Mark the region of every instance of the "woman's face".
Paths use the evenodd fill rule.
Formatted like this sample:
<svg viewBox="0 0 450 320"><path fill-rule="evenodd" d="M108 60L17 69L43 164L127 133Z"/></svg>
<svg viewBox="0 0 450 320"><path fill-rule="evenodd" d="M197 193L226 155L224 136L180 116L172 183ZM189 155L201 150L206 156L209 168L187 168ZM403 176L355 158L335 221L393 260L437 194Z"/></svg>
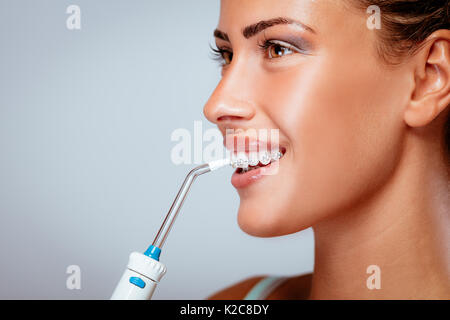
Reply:
<svg viewBox="0 0 450 320"><path fill-rule="evenodd" d="M311 226L322 220L341 214L369 199L389 178L401 152L406 125L403 121L402 112L411 95L411 82L401 66L387 68L378 56L376 48L376 31L367 27L368 14L343 0L222 0L218 28L223 34L215 37L217 47L225 52L221 80L204 108L205 117L216 124L225 136L226 129L279 129L279 145L287 150L279 162L277 174L252 177L252 183L237 188L240 198L238 222L242 230L254 236L275 236L295 232ZM245 28L265 20L272 20L252 28Z"/></svg>

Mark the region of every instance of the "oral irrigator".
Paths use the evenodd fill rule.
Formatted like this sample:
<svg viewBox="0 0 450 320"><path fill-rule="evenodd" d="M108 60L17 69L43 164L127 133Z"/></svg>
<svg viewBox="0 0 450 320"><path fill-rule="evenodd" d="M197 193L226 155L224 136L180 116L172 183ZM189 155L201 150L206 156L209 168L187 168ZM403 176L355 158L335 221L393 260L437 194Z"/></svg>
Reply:
<svg viewBox="0 0 450 320"><path fill-rule="evenodd" d="M150 300L157 285L166 272L166 266L159 261L161 250L186 197L195 178L205 173L211 172L228 165L231 163L230 158L210 162L197 167L190 171L186 177L161 226L153 242L144 253L136 252L132 252L129 257L129 261L127 267L113 293L111 300Z"/></svg>

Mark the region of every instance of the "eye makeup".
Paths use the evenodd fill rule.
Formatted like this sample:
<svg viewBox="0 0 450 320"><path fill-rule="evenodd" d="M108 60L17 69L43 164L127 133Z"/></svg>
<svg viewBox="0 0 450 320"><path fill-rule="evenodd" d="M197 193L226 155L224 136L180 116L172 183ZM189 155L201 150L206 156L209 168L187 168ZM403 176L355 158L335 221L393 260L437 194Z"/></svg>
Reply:
<svg viewBox="0 0 450 320"><path fill-rule="evenodd" d="M284 41L277 39L268 39L264 38L261 42L258 43L258 46L266 58L270 59L274 59L281 58L285 56L297 53L305 55L309 55L311 46L308 42L304 40L297 36L290 36L286 37L281 37L288 40ZM227 65L231 63L233 56L232 50L225 46L224 47L218 46L215 48L210 46L213 55L212 59L218 61L220 65ZM276 54L277 50L279 52L281 51L285 53L284 55L280 55Z"/></svg>
<svg viewBox="0 0 450 320"><path fill-rule="evenodd" d="M265 58L269 60L281 58L295 53L303 55L311 55L313 50L313 43L305 36L311 34L302 27L299 33L299 27L295 24L281 24L266 27L258 32L254 32L257 37L256 43L259 50L258 51L263 53ZM233 56L233 50L227 45L216 45L216 48L210 47L213 53L213 59L219 62L222 67L231 63ZM215 37L224 41L231 43L227 34L216 29L214 33ZM226 41L222 34L226 34ZM250 37L245 38L250 39Z"/></svg>
<svg viewBox="0 0 450 320"><path fill-rule="evenodd" d="M258 46L267 57L265 57L269 59L280 58L284 56L292 54L292 53L309 54L309 52L302 47L294 46L291 44L284 41L276 40L269 40L265 39L263 42L258 44ZM284 55L277 55L276 51L280 52L281 51L285 53ZM288 53L285 52L288 51Z"/></svg>
<svg viewBox="0 0 450 320"><path fill-rule="evenodd" d="M278 36L268 37L264 36L264 42L271 42L285 43L281 45L288 47L289 45L290 49L291 49L300 53L307 54L312 51L313 47L311 43L303 37L299 35L285 34L284 35L277 37Z"/></svg>

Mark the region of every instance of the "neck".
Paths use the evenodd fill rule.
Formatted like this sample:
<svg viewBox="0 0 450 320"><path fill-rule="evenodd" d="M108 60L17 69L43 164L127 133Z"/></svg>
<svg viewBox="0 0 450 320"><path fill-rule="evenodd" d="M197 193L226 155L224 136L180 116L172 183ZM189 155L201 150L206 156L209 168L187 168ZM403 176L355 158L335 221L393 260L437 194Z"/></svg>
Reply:
<svg viewBox="0 0 450 320"><path fill-rule="evenodd" d="M411 136L399 162L388 181L379 190L363 203L314 226L315 242L315 265L310 298L315 299L431 299L450 298L450 253L449 180L441 153L429 149L440 148L439 143L431 144L418 136ZM374 269L366 270L373 265L379 267L380 289L368 289L368 283L376 285Z"/></svg>

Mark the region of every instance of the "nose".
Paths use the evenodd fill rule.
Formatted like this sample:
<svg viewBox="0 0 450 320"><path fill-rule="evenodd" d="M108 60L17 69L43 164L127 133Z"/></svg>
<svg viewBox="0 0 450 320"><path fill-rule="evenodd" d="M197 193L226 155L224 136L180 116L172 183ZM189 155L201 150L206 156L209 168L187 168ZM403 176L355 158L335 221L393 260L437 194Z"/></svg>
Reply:
<svg viewBox="0 0 450 320"><path fill-rule="evenodd" d="M218 126L220 130L224 133L227 128L243 128L247 127L250 120L255 116L256 108L252 94L251 81L249 73L245 71L244 67L240 68L238 64L231 63L218 85L205 105L203 111L206 118L210 121Z"/></svg>

